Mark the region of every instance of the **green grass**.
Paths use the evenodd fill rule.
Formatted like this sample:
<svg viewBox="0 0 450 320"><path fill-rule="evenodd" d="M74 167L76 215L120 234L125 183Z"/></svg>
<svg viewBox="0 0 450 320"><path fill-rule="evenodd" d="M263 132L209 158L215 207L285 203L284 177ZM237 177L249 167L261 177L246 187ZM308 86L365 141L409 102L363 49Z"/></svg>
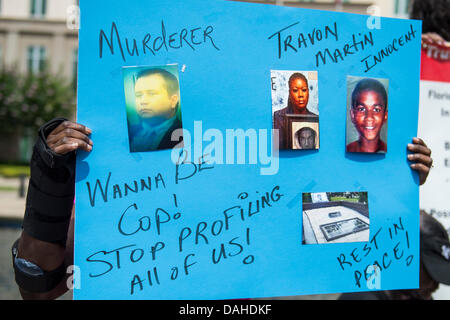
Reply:
<svg viewBox="0 0 450 320"><path fill-rule="evenodd" d="M16 187L4 186L0 186L0 192L5 191L9 192L12 191L17 191L20 189Z"/></svg>
<svg viewBox="0 0 450 320"><path fill-rule="evenodd" d="M330 201L340 201L353 202L357 203L359 199L358 198L354 198L338 197L332 197L331 196Z"/></svg>
<svg viewBox="0 0 450 320"><path fill-rule="evenodd" d="M18 177L22 174L26 174L24 175L28 176L30 175L30 170L29 166L23 165L2 164L0 164L0 176L2 176L6 178L11 178Z"/></svg>

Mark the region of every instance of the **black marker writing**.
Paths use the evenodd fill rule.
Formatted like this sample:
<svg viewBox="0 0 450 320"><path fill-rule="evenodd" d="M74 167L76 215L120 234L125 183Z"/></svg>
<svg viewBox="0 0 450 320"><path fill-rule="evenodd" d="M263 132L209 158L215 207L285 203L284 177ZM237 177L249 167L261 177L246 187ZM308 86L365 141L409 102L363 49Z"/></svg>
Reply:
<svg viewBox="0 0 450 320"><path fill-rule="evenodd" d="M119 30L115 22L112 22L109 34L107 34L102 28L99 32L99 58L103 58L104 54L104 47L107 46L111 55L115 55L118 50L124 63L127 57L139 56L141 54L151 54L154 56L161 50L168 52L171 50L176 50L188 47L195 51L197 47L206 44L210 44L215 50L220 50L216 44L213 37L214 27L209 25L204 28L199 27L195 27L191 29L184 28L176 32L172 32L168 33L165 26L164 21L161 21L161 31L157 34L153 34L148 33L141 39L121 37Z"/></svg>
<svg viewBox="0 0 450 320"><path fill-rule="evenodd" d="M368 45L373 46L374 44L373 36L371 32L366 33L368 34L362 34L360 33L352 35L352 40L344 45L342 48L337 48L333 51L328 48L318 51L315 56L316 60L316 67L319 67L320 64L324 65L330 61L336 63L343 61L347 56L352 55L358 52L364 50Z"/></svg>
<svg viewBox="0 0 450 320"><path fill-rule="evenodd" d="M342 253L337 256L338 265L342 271L348 271L352 272L353 280L357 287L362 288L363 280L367 283L371 280L380 275L380 272L386 272L394 263L403 262L406 267L409 267L413 261L414 255L409 252L410 246L409 235L403 224L401 216L397 223L393 223L387 230L379 228L371 238L369 242L365 244L362 250L358 247L353 248L350 252L346 254ZM379 246L380 235L383 231L388 236L389 242Z"/></svg>
<svg viewBox="0 0 450 320"><path fill-rule="evenodd" d="M156 230L157 235L161 235L161 229L162 225L177 220L181 217L181 213L178 212L172 215L167 211L162 208L156 208L154 212L153 219L147 215L142 215L139 211L138 206L134 203L125 209L120 218L118 224L118 230L121 235L128 236L134 235L140 231L149 231L152 225L152 221L154 221L154 227Z"/></svg>
<svg viewBox="0 0 450 320"><path fill-rule="evenodd" d="M284 52L290 51L297 52L302 48L307 48L308 46L312 46L322 41L331 38L338 42L338 29L336 21L330 26L327 25L322 28L314 28L309 32L305 36L305 33L301 32L294 34L288 34L287 30L299 24L299 21L290 25L279 30L273 34L268 37L268 41L276 36L277 42L278 54L278 58L281 59L283 51Z"/></svg>
<svg viewBox="0 0 450 320"><path fill-rule="evenodd" d="M131 182L125 183L114 183L111 191L110 185L110 181L112 173L109 171L106 181L102 181L97 178L93 189L90 182L86 182L89 198L90 203L91 207L94 207L97 196L97 188L101 194L101 198L105 203L108 202L108 196L112 196L113 199L117 199L128 196L131 193L136 193L144 191L152 191L152 181L155 188L166 188L165 182L163 177L161 173L156 174L153 178L149 176Z"/></svg>
<svg viewBox="0 0 450 320"><path fill-rule="evenodd" d="M417 31L413 29L413 25L411 23L410 29L407 33L399 37L395 38L375 55L371 55L367 56L360 61L364 63L365 69L364 71L367 72L380 63L386 58L398 51L402 47L412 40L416 38Z"/></svg>

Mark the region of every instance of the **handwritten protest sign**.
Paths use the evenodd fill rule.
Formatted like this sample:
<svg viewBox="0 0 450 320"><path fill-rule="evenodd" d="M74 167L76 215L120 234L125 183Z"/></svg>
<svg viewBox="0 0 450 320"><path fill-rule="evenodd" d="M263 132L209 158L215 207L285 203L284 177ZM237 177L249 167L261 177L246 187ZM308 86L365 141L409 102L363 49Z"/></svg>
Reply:
<svg viewBox="0 0 450 320"><path fill-rule="evenodd" d="M213 299L263 297L418 287L419 265L418 220L418 176L408 167L406 146L416 134L418 110L421 24L415 21L382 18L374 25L368 16L224 1L155 1L133 0L126 1L81 1L81 27L79 35L78 121L92 128L93 151L89 153L80 152L77 157L75 249L78 281L74 291L75 299ZM379 124L387 127L387 153L355 153L346 151L347 99L347 80L348 76L386 79L389 87L385 98L371 91L388 120ZM316 85L306 88L319 104L320 125L316 114L303 119L284 116L283 109L278 113L284 127L289 119L289 130L273 132L272 92L275 88L271 70L310 71ZM316 123L308 130L320 130L320 147L302 151L301 133L293 132L309 121ZM163 144L164 138L152 129L171 128L179 120L184 141L173 148ZM156 122L156 111L140 99L159 95L159 90L165 91L166 107L157 110L165 122ZM272 141L289 131L292 139L298 139L298 149L275 151ZM147 135L153 146L149 151L132 151L133 138ZM326 232L328 243L314 243L315 232ZM136 116L152 118L134 131ZM166 84L158 89L139 89L142 83ZM304 108L308 98L300 97L292 108ZM366 124L360 135L377 130L375 124ZM314 202L308 193L321 193L325 200ZM162 73L179 85L169 90L168 80L162 81ZM294 92L284 99L287 106L294 100ZM368 239L353 236L369 230ZM321 209L321 219L313 219L314 211ZM334 211L323 214L323 208L332 206ZM305 243L305 234L311 235L312 242ZM304 215L304 205L311 211Z"/></svg>

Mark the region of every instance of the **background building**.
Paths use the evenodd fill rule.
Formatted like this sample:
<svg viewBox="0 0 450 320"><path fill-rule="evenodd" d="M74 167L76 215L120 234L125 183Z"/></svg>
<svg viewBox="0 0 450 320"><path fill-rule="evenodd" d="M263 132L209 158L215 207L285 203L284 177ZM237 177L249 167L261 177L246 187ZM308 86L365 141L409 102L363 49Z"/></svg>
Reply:
<svg viewBox="0 0 450 320"><path fill-rule="evenodd" d="M45 69L51 74L61 76L76 88L78 50L78 39L77 24L79 15L77 15L78 0L0 0L0 65L23 74L30 73L37 74ZM0 157L0 161L15 162L26 162L30 160L32 146L34 139L34 130L24 128L17 131L16 135L0 137L0 148L5 151Z"/></svg>
<svg viewBox="0 0 450 320"><path fill-rule="evenodd" d="M77 59L78 51L77 28L77 12L78 0L0 0L0 64L14 67L21 72L39 72L47 65L49 72L61 74L71 80L76 80ZM363 14L368 14L367 8L373 5L378 5L380 16L395 17L407 17L408 8L410 0L277 0L234 0L236 1L271 4L326 10L341 11Z"/></svg>
<svg viewBox="0 0 450 320"><path fill-rule="evenodd" d="M73 11L72 6L79 4L77 0L0 0L0 64L8 66L13 66L21 72L40 72L46 65L51 73L62 74L71 80L76 78L76 70L78 50L77 29L68 27L68 20Z"/></svg>
<svg viewBox="0 0 450 320"><path fill-rule="evenodd" d="M377 5L380 11L376 14L385 17L408 18L408 10L411 0L238 0L236 1L259 3L273 4L286 6L335 11L340 11L361 14L368 14L367 8L373 5Z"/></svg>

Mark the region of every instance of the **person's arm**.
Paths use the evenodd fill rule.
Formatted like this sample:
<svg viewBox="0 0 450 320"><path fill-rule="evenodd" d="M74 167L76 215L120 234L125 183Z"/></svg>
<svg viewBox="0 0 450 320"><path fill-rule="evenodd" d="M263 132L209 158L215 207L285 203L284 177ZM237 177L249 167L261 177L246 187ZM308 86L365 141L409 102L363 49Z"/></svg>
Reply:
<svg viewBox="0 0 450 320"><path fill-rule="evenodd" d="M44 271L49 272L56 270L62 266L64 269L64 273L55 287L48 290L49 291L35 292L31 292L24 289L19 286L19 291L23 299L28 300L32 299L47 300L56 299L69 290L67 281L70 274L65 272L66 266L73 265L73 244L64 246L49 242L39 240L29 235L23 230L18 245L18 253L17 257L33 263L38 266ZM73 215L70 222L69 229L73 229ZM67 243L73 236L73 234L68 236Z"/></svg>
<svg viewBox="0 0 450 320"><path fill-rule="evenodd" d="M430 45L435 45L439 46L443 48L450 48L450 42L445 40L443 37L436 33L425 33L423 34L422 35L422 45L425 49L426 48Z"/></svg>
<svg viewBox="0 0 450 320"><path fill-rule="evenodd" d="M420 185L424 184L427 178L433 163L431 156L431 149L429 149L423 140L419 138L415 137L410 144L407 145L407 148L411 153L407 155L408 160L411 162L410 167L414 170L416 170L419 174Z"/></svg>
<svg viewBox="0 0 450 320"><path fill-rule="evenodd" d="M87 151L92 150L92 141L87 137L92 131L82 125L61 118L52 120L40 128L30 164L31 169L22 234L13 247L13 262L16 280L21 294L24 299L55 299L68 291L66 267L73 262L73 208L75 164L75 150L80 149Z"/></svg>

